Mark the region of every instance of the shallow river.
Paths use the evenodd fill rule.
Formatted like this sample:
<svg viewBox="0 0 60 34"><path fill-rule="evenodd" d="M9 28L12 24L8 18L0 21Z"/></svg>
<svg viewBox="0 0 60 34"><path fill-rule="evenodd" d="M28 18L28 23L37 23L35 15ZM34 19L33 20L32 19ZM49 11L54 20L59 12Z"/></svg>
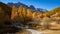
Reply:
<svg viewBox="0 0 60 34"><path fill-rule="evenodd" d="M44 32L35 30L31 29L25 29L30 32L27 34L44 34Z"/></svg>

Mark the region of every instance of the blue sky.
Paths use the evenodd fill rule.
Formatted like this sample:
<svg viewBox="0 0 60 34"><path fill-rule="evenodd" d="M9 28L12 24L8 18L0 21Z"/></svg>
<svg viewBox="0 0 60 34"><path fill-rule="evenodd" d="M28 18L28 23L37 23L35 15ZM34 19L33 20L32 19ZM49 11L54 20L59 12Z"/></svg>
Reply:
<svg viewBox="0 0 60 34"><path fill-rule="evenodd" d="M49 10L51 10L55 8L60 6L60 0L0 0L0 2L6 3L11 2L15 3L20 2L29 6L30 5L32 5L36 7L37 8L41 8Z"/></svg>

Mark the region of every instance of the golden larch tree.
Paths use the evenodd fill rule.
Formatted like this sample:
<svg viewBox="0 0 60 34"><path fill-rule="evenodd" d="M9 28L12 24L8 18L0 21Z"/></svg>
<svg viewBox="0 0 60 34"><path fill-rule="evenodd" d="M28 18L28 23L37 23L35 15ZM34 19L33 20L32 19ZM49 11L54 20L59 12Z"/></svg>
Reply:
<svg viewBox="0 0 60 34"><path fill-rule="evenodd" d="M0 21L4 20L5 14L4 10L1 8L0 9Z"/></svg>
<svg viewBox="0 0 60 34"><path fill-rule="evenodd" d="M15 19L13 18L17 16L17 9L14 5L12 8L12 9L11 19Z"/></svg>
<svg viewBox="0 0 60 34"><path fill-rule="evenodd" d="M38 16L39 18L43 18L44 17L42 13L39 13Z"/></svg>
<svg viewBox="0 0 60 34"><path fill-rule="evenodd" d="M24 21L23 14L23 6L22 5L18 8L18 12L16 13L18 13L18 17L20 17L20 21Z"/></svg>
<svg viewBox="0 0 60 34"><path fill-rule="evenodd" d="M24 6L22 13L23 11L23 16L22 14L23 18L26 18L27 12L27 10Z"/></svg>
<svg viewBox="0 0 60 34"><path fill-rule="evenodd" d="M37 16L37 12L33 12L33 17L31 18L35 18Z"/></svg>
<svg viewBox="0 0 60 34"><path fill-rule="evenodd" d="M27 18L28 20L32 20L32 16L33 14L31 9L27 9Z"/></svg>
<svg viewBox="0 0 60 34"><path fill-rule="evenodd" d="M30 9L27 9L27 17L32 18L33 13L32 12Z"/></svg>

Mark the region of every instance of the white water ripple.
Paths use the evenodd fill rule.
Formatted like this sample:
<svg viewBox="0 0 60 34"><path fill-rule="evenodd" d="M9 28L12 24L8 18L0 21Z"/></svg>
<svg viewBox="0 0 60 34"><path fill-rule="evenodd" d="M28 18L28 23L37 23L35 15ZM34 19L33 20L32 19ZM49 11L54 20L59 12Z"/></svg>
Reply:
<svg viewBox="0 0 60 34"><path fill-rule="evenodd" d="M31 34L44 34L44 32L41 32L36 30L30 29L25 29L30 32L28 33Z"/></svg>

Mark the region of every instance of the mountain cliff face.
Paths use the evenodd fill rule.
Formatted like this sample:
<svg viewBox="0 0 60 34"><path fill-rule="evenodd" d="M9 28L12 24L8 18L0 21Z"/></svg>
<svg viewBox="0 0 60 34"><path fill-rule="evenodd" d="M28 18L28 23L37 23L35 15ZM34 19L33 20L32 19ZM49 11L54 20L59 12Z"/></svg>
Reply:
<svg viewBox="0 0 60 34"><path fill-rule="evenodd" d="M48 11L48 10L40 8L36 8L32 5L28 6L22 3L18 2L19 3L7 3L7 5L11 7L16 6L18 9L22 4L22 6L28 8L26 9L31 9L33 11L40 12L44 12Z"/></svg>
<svg viewBox="0 0 60 34"><path fill-rule="evenodd" d="M19 7L19 6L23 5L21 6L28 8L28 6L19 2L17 3L7 3L7 5L11 7L16 6L18 9Z"/></svg>

